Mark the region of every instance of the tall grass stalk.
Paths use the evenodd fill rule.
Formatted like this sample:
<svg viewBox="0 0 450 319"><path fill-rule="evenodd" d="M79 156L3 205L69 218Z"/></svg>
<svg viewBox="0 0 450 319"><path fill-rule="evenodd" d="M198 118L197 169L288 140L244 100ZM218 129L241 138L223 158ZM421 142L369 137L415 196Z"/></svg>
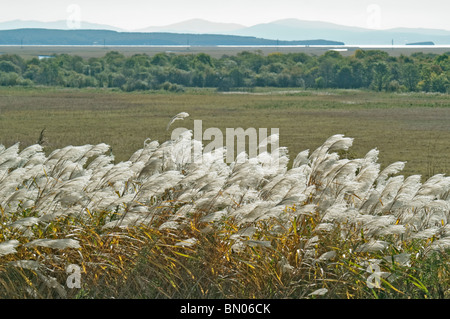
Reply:
<svg viewBox="0 0 450 319"><path fill-rule="evenodd" d="M291 168L287 167L288 155L285 149L227 165L221 152L203 154L202 163L188 163L180 150L191 152L194 146L186 148L186 136L160 144L147 140L144 148L135 152L128 161L115 164L108 145L67 146L46 156L39 144L20 150L18 144L7 148L0 145L0 297L5 298L449 298L450 198L450 177L434 175L422 184L419 176L404 177L398 174L406 163L397 162L380 171L377 150L372 150L363 158L340 158L352 145L353 139L340 135L332 136L314 152L304 151L297 155ZM69 265L79 265L81 287L70 288L67 283ZM274 153L281 154L281 161L270 161ZM379 285L371 286L371 279L379 279Z"/></svg>

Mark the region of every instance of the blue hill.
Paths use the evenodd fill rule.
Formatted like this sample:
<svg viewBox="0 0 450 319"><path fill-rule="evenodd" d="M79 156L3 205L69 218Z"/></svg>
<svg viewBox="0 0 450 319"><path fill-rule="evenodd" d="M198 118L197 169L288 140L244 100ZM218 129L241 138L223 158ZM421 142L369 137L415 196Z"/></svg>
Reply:
<svg viewBox="0 0 450 319"><path fill-rule="evenodd" d="M323 40L322 39L298 41L281 41L250 36L222 35L210 34L191 34L175 33L153 32L148 33L138 32L119 32L107 30L65 30L43 29L33 29L24 29L6 30L0 31L0 45L104 45L180 45L203 46L230 45L344 45L343 42Z"/></svg>

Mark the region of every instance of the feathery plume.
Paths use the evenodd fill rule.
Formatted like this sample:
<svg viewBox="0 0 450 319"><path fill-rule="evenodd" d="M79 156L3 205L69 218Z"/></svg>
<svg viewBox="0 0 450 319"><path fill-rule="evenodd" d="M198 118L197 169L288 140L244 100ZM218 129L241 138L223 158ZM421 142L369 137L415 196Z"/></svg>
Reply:
<svg viewBox="0 0 450 319"><path fill-rule="evenodd" d="M16 253L17 252L15 248L20 245L20 242L17 240L9 240L1 243L0 244L0 256L4 256L10 254Z"/></svg>
<svg viewBox="0 0 450 319"><path fill-rule="evenodd" d="M60 249L60 250L68 248L81 248L78 241L73 239L37 239L35 240L30 242L24 245L26 247L46 247L56 249Z"/></svg>
<svg viewBox="0 0 450 319"><path fill-rule="evenodd" d="M167 131L169 128L175 121L179 120L183 120L190 115L186 112L182 112L174 116L168 124L166 128Z"/></svg>

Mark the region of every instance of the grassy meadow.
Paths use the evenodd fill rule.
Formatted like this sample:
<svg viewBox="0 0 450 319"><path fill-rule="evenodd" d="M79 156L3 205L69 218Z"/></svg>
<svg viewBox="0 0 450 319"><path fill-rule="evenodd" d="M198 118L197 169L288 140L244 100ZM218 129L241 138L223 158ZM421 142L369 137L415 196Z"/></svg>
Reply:
<svg viewBox="0 0 450 319"><path fill-rule="evenodd" d="M450 298L449 223L450 177L435 174L450 174L450 96L445 94L400 94L353 90L308 90L254 89L250 92L220 92L190 89L183 93L154 92L126 93L112 90L47 88L4 88L0 89L0 141L6 148L0 147L0 298L89 298L93 299L130 298L207 298L270 299L336 298L343 299ZM289 159L281 155L281 165L271 164L269 153L255 161L225 164L220 155L205 154L201 165L185 163L178 150L193 151L191 141L180 139L168 145L171 130L177 127L193 128L194 119L203 120L203 128L279 128L281 146L288 147ZM170 118L182 111L191 115L165 130ZM161 142L143 144L147 138ZM404 170L397 161L408 161ZM44 149L34 144L40 140ZM12 145L21 142L19 150Z"/></svg>
<svg viewBox="0 0 450 319"><path fill-rule="evenodd" d="M449 174L450 141L450 98L447 94L399 93L384 93L354 90L313 90L255 89L250 92L237 92L219 93L213 90L201 89L191 89L184 93L147 92L143 93L126 93L112 90L47 88L0 88L0 144L10 146L20 141L22 148L36 143L43 128L46 152L69 145L105 143L111 146L117 162L127 160L133 152L142 147L147 138L161 142L170 139L170 131L166 131L166 126L171 117L180 112L188 112L191 116L184 121L176 121L171 128L182 127L193 129L193 120L203 120L203 130L209 127L216 127L225 132L225 128L268 128L280 128L280 146L287 146L292 160L301 151L318 147L331 135L340 134L355 138L354 145L347 157L360 157L373 148L379 148L380 164L387 165L396 161L408 161L403 174L420 174L426 178L439 173Z"/></svg>

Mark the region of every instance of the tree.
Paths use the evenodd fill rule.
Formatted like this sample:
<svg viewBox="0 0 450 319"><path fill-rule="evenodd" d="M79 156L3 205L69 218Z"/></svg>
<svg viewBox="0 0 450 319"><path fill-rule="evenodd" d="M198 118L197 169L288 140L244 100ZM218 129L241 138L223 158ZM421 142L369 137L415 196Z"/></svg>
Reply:
<svg viewBox="0 0 450 319"><path fill-rule="evenodd" d="M94 76L104 71L104 65L102 62L102 61L94 59L89 61L90 71L90 75L93 76Z"/></svg>
<svg viewBox="0 0 450 319"><path fill-rule="evenodd" d="M122 74L113 73L109 75L109 87L116 87L120 88L125 85L125 84L127 81L126 77Z"/></svg>
<svg viewBox="0 0 450 319"><path fill-rule="evenodd" d="M339 88L344 88L346 89L351 88L353 81L352 75L352 71L350 67L348 66L344 66L338 71L337 80L337 84Z"/></svg>
<svg viewBox="0 0 450 319"><path fill-rule="evenodd" d="M244 86L244 73L239 69L241 68L235 68L230 71L229 76L232 81L232 86L235 87L240 87Z"/></svg>
<svg viewBox="0 0 450 319"><path fill-rule="evenodd" d="M368 61L373 63L376 62L384 62L388 60L389 56L389 55L387 52L379 50L368 50L370 51L365 51L364 58Z"/></svg>
<svg viewBox="0 0 450 319"><path fill-rule="evenodd" d="M362 62L357 60L351 60L349 66L351 67L352 79L352 87L355 88L359 88L364 86L365 84L366 75L366 71L364 66Z"/></svg>
<svg viewBox="0 0 450 319"><path fill-rule="evenodd" d="M11 72L6 73L2 72L0 72L0 85L3 86L14 86L18 84L19 84L19 76L17 73Z"/></svg>
<svg viewBox="0 0 450 319"><path fill-rule="evenodd" d="M193 60L193 68L197 70L203 71L206 67L214 67L211 56L204 53L198 53Z"/></svg>
<svg viewBox="0 0 450 319"><path fill-rule="evenodd" d="M118 71L122 66L124 62L125 58L126 57L122 54L116 51L110 51L105 55L104 59L110 70L114 72Z"/></svg>
<svg viewBox="0 0 450 319"><path fill-rule="evenodd" d="M21 71L20 67L9 61L0 61L0 71L3 72L7 73L11 72L16 73L21 73Z"/></svg>
<svg viewBox="0 0 450 319"><path fill-rule="evenodd" d="M343 56L339 52L333 51L327 51L326 53L318 58L319 64L319 72L325 83L325 87L333 87L337 85L337 71L339 67L343 61Z"/></svg>
<svg viewBox="0 0 450 319"><path fill-rule="evenodd" d="M377 91L381 91L384 87L388 78L388 68L385 62L376 62L373 69L374 73L373 82L374 87Z"/></svg>
<svg viewBox="0 0 450 319"><path fill-rule="evenodd" d="M261 51L256 52L256 53L245 51L240 53L236 55L236 61L238 61L238 64L254 72L259 72L260 68L264 65L264 58Z"/></svg>
<svg viewBox="0 0 450 319"><path fill-rule="evenodd" d="M354 57L357 59L364 59L366 55L364 50L358 49L357 49L354 54Z"/></svg>
<svg viewBox="0 0 450 319"><path fill-rule="evenodd" d="M206 87L218 87L221 80L221 75L213 68L206 68L204 72L205 76L205 81L204 83Z"/></svg>
<svg viewBox="0 0 450 319"><path fill-rule="evenodd" d="M287 56L293 61L296 63L308 64L313 58L305 53L292 53Z"/></svg>
<svg viewBox="0 0 450 319"><path fill-rule="evenodd" d="M436 64L440 66L442 70L446 71L450 70L450 59L449 55L450 53L446 53L436 57L435 61L435 65Z"/></svg>
<svg viewBox="0 0 450 319"><path fill-rule="evenodd" d="M24 70L26 67L26 63L23 58L18 55L14 54L13 55L7 54L3 54L5 55L0 55L0 61L6 61L10 62L16 66L19 67L20 70Z"/></svg>
<svg viewBox="0 0 450 319"><path fill-rule="evenodd" d="M322 78L323 84L322 88L323 87L330 87L333 81L334 73L333 75L334 66L333 62L329 60L324 60L320 63L319 68L320 78Z"/></svg>
<svg viewBox="0 0 450 319"><path fill-rule="evenodd" d="M151 64L153 65L164 66L168 64L169 60L166 54L164 53L159 53L155 55L154 55L152 59L151 60Z"/></svg>
<svg viewBox="0 0 450 319"><path fill-rule="evenodd" d="M442 74L437 75L435 74L432 75L431 80L431 90L435 92L446 93L449 87L449 80L446 75L442 73Z"/></svg>
<svg viewBox="0 0 450 319"><path fill-rule="evenodd" d="M285 72L289 77L289 86L296 87L300 87L304 88L306 84L304 78L303 69L301 66L301 62L298 62L291 68Z"/></svg>
<svg viewBox="0 0 450 319"><path fill-rule="evenodd" d="M401 75L402 81L406 87L409 91L415 91L417 90L417 86L420 80L420 72L417 66L413 63L405 63L401 68Z"/></svg>
<svg viewBox="0 0 450 319"><path fill-rule="evenodd" d="M191 72L173 67L170 67L168 71L168 82L185 86L189 86L191 81Z"/></svg>
<svg viewBox="0 0 450 319"><path fill-rule="evenodd" d="M188 71L190 70L189 63L190 65L190 60L187 56L183 55L177 55L171 58L171 64L176 68L181 70Z"/></svg>
<svg viewBox="0 0 450 319"><path fill-rule="evenodd" d="M320 56L313 56L303 53L272 53L265 56L260 51L253 52L245 51L232 56L224 55L217 59L205 53L180 55L176 54L158 53L151 57L145 54L136 54L128 58L116 51L107 52L104 57L85 59L67 54L56 55L50 59L39 60L35 58L25 60L15 55L0 55L0 71L3 85L27 85L34 84L82 87L86 86L117 87L124 90L147 89L160 89L162 84L168 83L172 86L214 87L225 90L235 87L270 86L316 88L370 88L374 90L407 91L423 90L425 91L448 92L450 84L450 54L415 53L408 56L402 55L394 57L383 51L371 50L367 51L357 50L353 56L343 56L337 51L328 51Z"/></svg>
<svg viewBox="0 0 450 319"><path fill-rule="evenodd" d="M326 83L323 77L319 76L319 77L315 79L315 87L318 88L325 88L326 84Z"/></svg>
<svg viewBox="0 0 450 319"><path fill-rule="evenodd" d="M42 63L36 80L41 84L50 85L59 85L60 75L60 68L56 61L52 59L49 59Z"/></svg>
<svg viewBox="0 0 450 319"><path fill-rule="evenodd" d="M193 72L192 77L192 85L196 87L205 87L205 82L206 80L205 73L199 70L197 70Z"/></svg>

